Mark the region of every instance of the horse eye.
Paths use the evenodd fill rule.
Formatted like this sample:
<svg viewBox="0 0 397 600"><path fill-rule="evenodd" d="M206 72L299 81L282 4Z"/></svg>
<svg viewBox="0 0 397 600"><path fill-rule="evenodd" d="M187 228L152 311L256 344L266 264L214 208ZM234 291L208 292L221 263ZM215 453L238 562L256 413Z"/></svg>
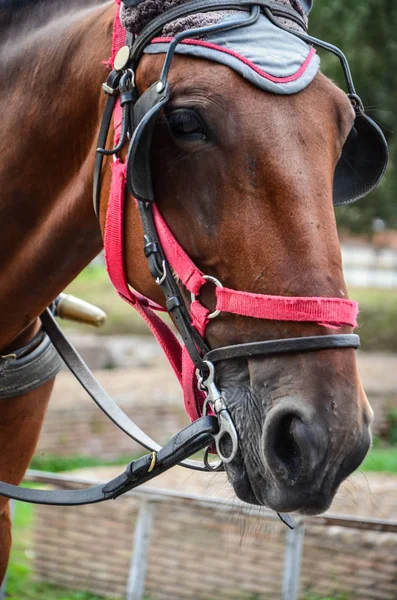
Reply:
<svg viewBox="0 0 397 600"><path fill-rule="evenodd" d="M206 140L206 134L204 125L200 117L195 111L186 109L178 109L166 115L169 127L173 135L177 138L189 141Z"/></svg>

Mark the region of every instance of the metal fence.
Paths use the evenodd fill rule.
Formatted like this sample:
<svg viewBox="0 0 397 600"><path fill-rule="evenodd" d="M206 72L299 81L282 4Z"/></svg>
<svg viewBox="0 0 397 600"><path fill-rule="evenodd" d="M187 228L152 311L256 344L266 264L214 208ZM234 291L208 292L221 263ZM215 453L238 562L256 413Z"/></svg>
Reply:
<svg viewBox="0 0 397 600"><path fill-rule="evenodd" d="M156 510L161 504L168 503L174 498L182 499L186 503L207 508L218 511L227 511L231 512L236 510L236 504L223 500L215 500L196 495L185 495L170 491L160 491L140 488L127 494L139 499L140 507L136 521L126 595L126 600L142 600L144 596L147 562L150 549L150 541L152 528L156 518ZM296 519L296 526L294 530L285 529L285 537L283 578L280 584L280 597L284 600L297 600L299 594L300 566L304 542L305 526L313 525L327 527L335 526L357 530L397 534L397 522L375 519L357 518L349 516L328 514L325 516ZM48 473L30 471L26 477L26 481L52 485L58 489L75 489L77 484L85 486L91 483L85 480ZM239 514L245 514L250 517L254 515L261 519L277 519L275 513L266 510L241 503L238 508ZM0 595L0 599L4 599L7 584L5 580Z"/></svg>

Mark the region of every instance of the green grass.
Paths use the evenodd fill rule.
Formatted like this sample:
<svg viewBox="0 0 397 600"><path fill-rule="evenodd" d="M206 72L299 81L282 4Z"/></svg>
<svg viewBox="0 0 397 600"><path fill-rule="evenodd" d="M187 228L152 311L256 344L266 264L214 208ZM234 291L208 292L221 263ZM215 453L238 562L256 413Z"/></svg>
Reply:
<svg viewBox="0 0 397 600"><path fill-rule="evenodd" d="M382 472L386 473L397 474L397 447L393 448L373 448L359 469L367 472Z"/></svg>
<svg viewBox="0 0 397 600"><path fill-rule="evenodd" d="M32 558L29 553L29 549L33 530L33 524L35 507L33 505L17 502L16 501L13 522L13 544L7 576L6 592L8 600L101 600L101 598L86 592L67 590L56 586L33 581L32 564ZM115 598L112 600L119 600Z"/></svg>

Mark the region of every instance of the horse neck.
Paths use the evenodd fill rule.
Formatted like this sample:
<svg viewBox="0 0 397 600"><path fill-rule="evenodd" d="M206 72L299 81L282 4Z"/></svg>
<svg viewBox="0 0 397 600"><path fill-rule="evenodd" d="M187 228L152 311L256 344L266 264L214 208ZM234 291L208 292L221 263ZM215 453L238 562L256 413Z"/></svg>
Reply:
<svg viewBox="0 0 397 600"><path fill-rule="evenodd" d="M0 212L3 229L0 238L1 273L0 284L0 349L6 346L49 304L101 249L102 241L99 226L92 207L92 179L97 133L103 104L101 85L108 73L106 62L110 57L114 3L101 6L53 18L43 27L8 40L0 51L1 76L4 92L0 99L1 122L0 127L0 173L1 189Z"/></svg>

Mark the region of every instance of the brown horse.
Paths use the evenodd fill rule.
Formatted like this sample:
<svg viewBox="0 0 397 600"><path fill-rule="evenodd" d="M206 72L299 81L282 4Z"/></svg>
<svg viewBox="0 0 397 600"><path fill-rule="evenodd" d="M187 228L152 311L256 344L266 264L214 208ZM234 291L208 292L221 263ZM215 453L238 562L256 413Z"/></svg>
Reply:
<svg viewBox="0 0 397 600"><path fill-rule="evenodd" d="M172 101L155 129L152 156L155 196L160 210L179 242L202 270L219 278L225 285L238 290L288 296L346 297L332 198L334 168L355 116L346 95L321 74L299 95L278 96L258 90L226 66L177 55L171 68ZM92 206L92 176L97 134L104 103L100 85L107 78L115 7L112 1L82 9L45 12L42 23L32 25L29 7L3 26L0 66L2 80L0 154L1 207L0 349L3 356L24 345L39 327L37 316L101 250L109 190L111 160L105 161L99 225ZM226 469L238 497L282 511L322 512L329 506L340 482L360 464L369 447L372 412L361 385L353 350L331 350L263 358L237 359L218 364L218 380L239 432L240 454ZM34 452L53 382L49 382L32 392L0 401L0 480L19 484ZM211 347L242 342L325 333L323 328L315 324L262 321L223 314L209 325L207 339ZM128 281L134 288L160 303L165 303L149 272L143 251L142 230L134 201L128 204L126 228ZM172 119L172 111L191 107L200 111L212 135L209 143L186 141L179 121ZM8 501L0 499L0 581L5 572L11 540ZM157 80L165 57L145 55L136 76L140 93ZM202 302L212 304L212 290L202 293Z"/></svg>

